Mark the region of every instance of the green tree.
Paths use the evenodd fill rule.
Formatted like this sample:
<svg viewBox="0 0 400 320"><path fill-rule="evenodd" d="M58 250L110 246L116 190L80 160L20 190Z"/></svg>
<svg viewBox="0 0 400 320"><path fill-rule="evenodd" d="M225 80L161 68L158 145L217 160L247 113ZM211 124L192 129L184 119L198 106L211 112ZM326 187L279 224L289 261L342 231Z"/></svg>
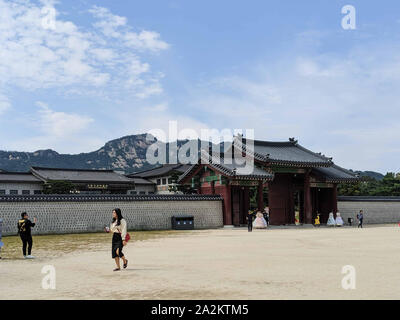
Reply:
<svg viewBox="0 0 400 320"><path fill-rule="evenodd" d="M197 190L190 185L186 184L178 184L178 181L180 174L179 172L173 171L170 177L171 181L173 184L169 186L169 192L178 193L176 192L181 192L184 194L193 194L197 193Z"/></svg>
<svg viewBox="0 0 400 320"><path fill-rule="evenodd" d="M55 181L50 181L45 184L44 187L43 193L46 194L69 194L74 191L76 190L76 186L72 183L68 181L64 181L54 180Z"/></svg>

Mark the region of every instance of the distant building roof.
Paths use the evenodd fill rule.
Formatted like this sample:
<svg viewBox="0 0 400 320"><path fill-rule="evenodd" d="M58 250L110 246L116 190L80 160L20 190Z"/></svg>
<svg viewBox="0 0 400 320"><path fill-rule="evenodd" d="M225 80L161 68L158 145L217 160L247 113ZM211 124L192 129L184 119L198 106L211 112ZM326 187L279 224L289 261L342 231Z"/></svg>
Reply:
<svg viewBox="0 0 400 320"><path fill-rule="evenodd" d="M75 169L48 168L40 167L32 167L31 172L37 177L43 181L51 181L59 180L63 181L80 182L85 183L92 182L113 183L124 184L133 183L132 179L130 179L122 175L118 174L111 170L97 170Z"/></svg>
<svg viewBox="0 0 400 320"><path fill-rule="evenodd" d="M298 144L297 140L292 138L285 142L276 142L255 140L243 139L243 145L237 137L235 137L233 145L237 148L241 148L248 154L254 156L255 160L272 164L293 166L300 167L325 167L333 165L332 158L325 157L325 156L319 153L315 153L305 148Z"/></svg>
<svg viewBox="0 0 400 320"><path fill-rule="evenodd" d="M128 175L127 176L131 178L135 177L148 178L164 176L169 174L173 171L175 171L179 173L184 173L187 169L191 167L191 165L183 164L164 164L166 165L162 165L155 168L140 172L135 173Z"/></svg>
<svg viewBox="0 0 400 320"><path fill-rule="evenodd" d="M135 185L155 185L155 183L151 181L138 177L132 177L134 178L129 178L134 181Z"/></svg>
<svg viewBox="0 0 400 320"><path fill-rule="evenodd" d="M0 174L0 182L12 182L25 183L23 182L30 183L41 183L42 181L29 172L9 172L1 171Z"/></svg>

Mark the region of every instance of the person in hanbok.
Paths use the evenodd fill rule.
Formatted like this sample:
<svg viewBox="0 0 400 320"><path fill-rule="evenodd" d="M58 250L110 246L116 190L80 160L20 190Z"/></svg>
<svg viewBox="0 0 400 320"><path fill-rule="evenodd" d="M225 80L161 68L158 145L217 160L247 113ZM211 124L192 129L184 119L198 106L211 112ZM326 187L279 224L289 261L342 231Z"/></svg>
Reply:
<svg viewBox="0 0 400 320"><path fill-rule="evenodd" d="M316 218L315 219L314 226L319 227L320 225L320 214L318 213Z"/></svg>
<svg viewBox="0 0 400 320"><path fill-rule="evenodd" d="M330 214L329 212L329 217L327 223L328 226L335 226L336 224L333 214L333 212L331 212Z"/></svg>
<svg viewBox="0 0 400 320"><path fill-rule="evenodd" d="M258 211L256 215L256 218L253 223L253 228L258 229L266 229L267 227L267 223L265 219L264 218L263 213L262 215L261 211Z"/></svg>
<svg viewBox="0 0 400 320"><path fill-rule="evenodd" d="M336 220L335 221L337 226L343 226L344 224L343 219L341 217L340 212L337 212L336 216Z"/></svg>

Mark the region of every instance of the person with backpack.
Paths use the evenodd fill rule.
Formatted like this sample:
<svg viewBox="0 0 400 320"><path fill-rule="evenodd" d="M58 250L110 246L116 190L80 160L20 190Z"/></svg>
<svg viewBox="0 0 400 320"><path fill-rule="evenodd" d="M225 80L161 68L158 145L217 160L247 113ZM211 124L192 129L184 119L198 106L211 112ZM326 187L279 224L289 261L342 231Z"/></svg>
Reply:
<svg viewBox="0 0 400 320"><path fill-rule="evenodd" d="M361 228L359 227L363 228L363 218L364 218L363 214L363 210L360 210L359 214L357 214L357 218L359 221L358 228Z"/></svg>
<svg viewBox="0 0 400 320"><path fill-rule="evenodd" d="M31 255L32 248L33 244L33 241L31 233L31 228L35 226L38 219L34 218L33 224L29 219L29 215L25 212L21 213L21 218L18 222L18 233L22 241L23 246L22 247L23 255L25 259L34 259L35 257ZM27 246L28 248L28 256L27 253Z"/></svg>
<svg viewBox="0 0 400 320"><path fill-rule="evenodd" d="M124 255L122 251L124 245L126 245L130 238L129 234L127 232L127 222L122 216L121 209L117 208L112 211L112 222L110 228L106 228L106 232L110 232L113 233L112 244L112 257L115 261L117 267L113 271L121 271L120 264L120 259L124 260L123 261L123 268L126 269L128 265L128 261Z"/></svg>

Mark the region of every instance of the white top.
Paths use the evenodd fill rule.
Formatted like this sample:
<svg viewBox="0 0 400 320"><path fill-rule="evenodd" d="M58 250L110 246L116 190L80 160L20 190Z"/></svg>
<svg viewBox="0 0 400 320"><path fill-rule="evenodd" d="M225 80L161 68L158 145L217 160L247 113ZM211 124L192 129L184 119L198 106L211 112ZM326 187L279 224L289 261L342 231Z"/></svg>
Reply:
<svg viewBox="0 0 400 320"><path fill-rule="evenodd" d="M125 239L127 232L127 223L125 219L121 219L120 224L121 225L117 226L117 219L115 222L111 223L110 228L110 232L115 233L120 233L123 241L125 241Z"/></svg>

